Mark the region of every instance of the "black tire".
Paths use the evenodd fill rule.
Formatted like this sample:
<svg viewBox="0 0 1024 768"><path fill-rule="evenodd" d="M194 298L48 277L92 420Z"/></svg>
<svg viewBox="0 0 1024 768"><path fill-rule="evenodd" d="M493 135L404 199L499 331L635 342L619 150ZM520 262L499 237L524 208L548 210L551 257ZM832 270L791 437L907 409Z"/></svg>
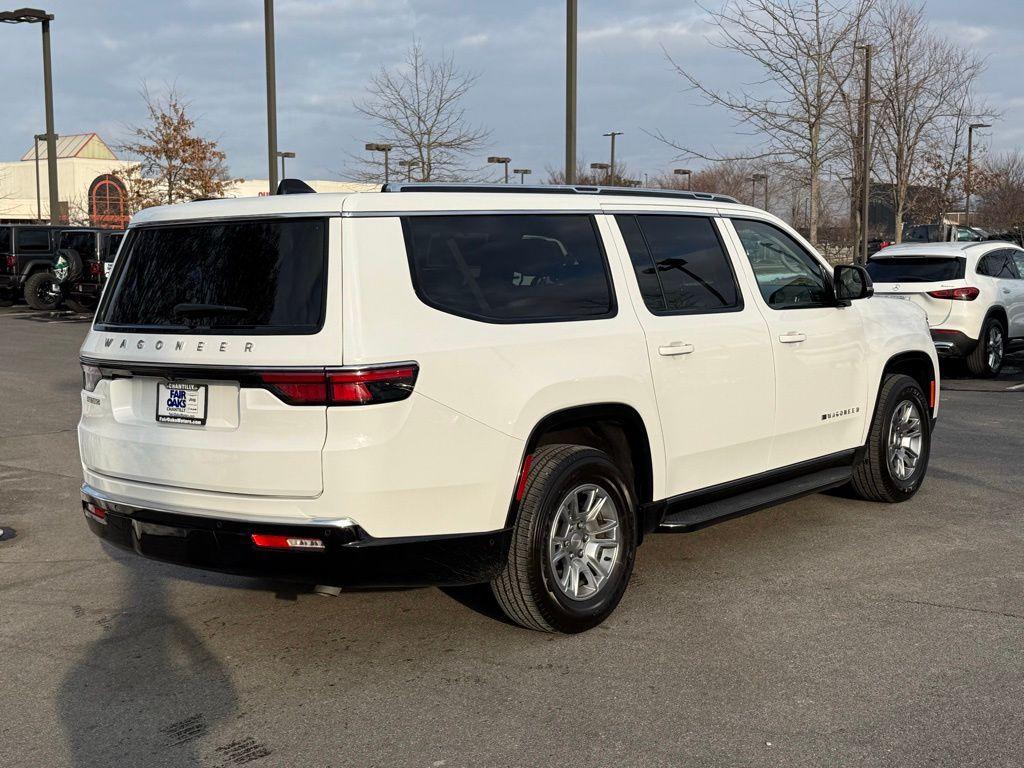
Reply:
<svg viewBox="0 0 1024 768"><path fill-rule="evenodd" d="M883 381L872 421L864 454L855 466L851 486L856 495L865 500L893 503L903 502L913 497L919 489L926 473L930 454L931 432L931 413L927 397L917 381L907 375L888 375ZM895 412L907 400L915 406L920 417L921 446L916 465L908 477L901 479L890 465L888 457L888 444Z"/></svg>
<svg viewBox="0 0 1024 768"><path fill-rule="evenodd" d="M28 277L24 285L24 297L26 302L32 309L45 311L58 309L63 301L63 297L59 292L53 293L52 286L56 285L54 276L47 270L34 273Z"/></svg>
<svg viewBox="0 0 1024 768"><path fill-rule="evenodd" d="M966 356L965 361L969 372L976 377L991 378L997 376L1001 369L1006 343L1006 329L999 317L989 316L983 324L981 334L975 348ZM994 328L999 330L999 353L997 363L993 366L990 360L990 337Z"/></svg>
<svg viewBox="0 0 1024 768"><path fill-rule="evenodd" d="M543 446L534 453L513 533L513 538L505 566L491 587L498 604L511 620L527 628L549 632L578 633L598 625L613 612L625 590L633 567L637 540L636 503L633 494L619 469L604 452L588 447L564 444ZM574 600L566 596L555 583L556 575L548 556L548 536L562 501L580 484L594 484L604 491L615 505L619 520L618 545L614 567L590 599Z"/></svg>

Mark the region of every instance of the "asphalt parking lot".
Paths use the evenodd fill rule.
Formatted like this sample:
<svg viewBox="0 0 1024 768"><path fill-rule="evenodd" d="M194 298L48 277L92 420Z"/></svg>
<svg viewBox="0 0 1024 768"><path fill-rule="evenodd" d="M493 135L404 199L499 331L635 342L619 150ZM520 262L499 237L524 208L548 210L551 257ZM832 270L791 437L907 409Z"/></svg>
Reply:
<svg viewBox="0 0 1024 768"><path fill-rule="evenodd" d="M75 430L79 410L77 349L88 327L86 317L41 315L18 307L0 309L0 526L17 530L0 547L0 766L562 766L1021 766L1024 757L1024 391L1024 357L994 382L948 379L928 477L918 497L898 508L818 495L690 534L653 536L640 548L633 582L617 612L597 630L575 637L545 636L501 622L477 590L415 590L347 593L329 598L275 584L181 569L109 551L87 531L78 500L80 477Z"/></svg>

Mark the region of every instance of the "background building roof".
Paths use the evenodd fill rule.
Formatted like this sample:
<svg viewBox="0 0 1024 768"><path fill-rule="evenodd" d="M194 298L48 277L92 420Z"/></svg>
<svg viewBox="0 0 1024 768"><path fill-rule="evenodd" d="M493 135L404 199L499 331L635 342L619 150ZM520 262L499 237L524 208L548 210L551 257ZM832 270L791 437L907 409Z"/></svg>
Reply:
<svg viewBox="0 0 1024 768"><path fill-rule="evenodd" d="M118 158L105 142L95 133L84 133L86 134L60 135L56 143L57 151L57 158L81 158L111 160L117 160ZM35 161L35 148L29 148L21 158L22 161ZM39 141L39 156L41 160L47 158L47 145L45 141Z"/></svg>

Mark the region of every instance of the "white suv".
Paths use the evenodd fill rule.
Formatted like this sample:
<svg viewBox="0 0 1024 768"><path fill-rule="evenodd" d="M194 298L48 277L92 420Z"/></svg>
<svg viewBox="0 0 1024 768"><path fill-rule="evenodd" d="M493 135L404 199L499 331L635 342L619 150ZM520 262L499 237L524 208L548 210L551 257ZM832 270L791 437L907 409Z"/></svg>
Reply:
<svg viewBox="0 0 1024 768"><path fill-rule="evenodd" d="M153 208L135 216L81 354L84 378L79 436L84 475L83 508L94 533L146 556L205 568L339 586L490 584L510 618L532 629L578 632L597 625L613 610L627 586L637 546L648 531L683 531L809 493L848 484L863 498L892 502L909 499L923 482L938 403L938 366L923 311L909 303L871 300L870 279L861 267L830 268L798 234L771 215L721 196L591 188L396 186L378 193L284 195Z"/></svg>
<svg viewBox="0 0 1024 768"><path fill-rule="evenodd" d="M906 244L888 247L873 256L867 267L873 280L877 294L912 301L925 309L934 342L940 356L963 358L973 375L987 377L998 375L1006 352L1024 341L1024 250L1010 242L985 242L930 244Z"/></svg>

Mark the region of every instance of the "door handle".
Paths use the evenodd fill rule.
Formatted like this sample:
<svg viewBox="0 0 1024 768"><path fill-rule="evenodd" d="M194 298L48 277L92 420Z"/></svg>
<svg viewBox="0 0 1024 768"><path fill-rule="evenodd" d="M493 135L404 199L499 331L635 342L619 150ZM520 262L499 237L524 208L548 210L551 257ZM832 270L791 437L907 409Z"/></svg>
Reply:
<svg viewBox="0 0 1024 768"><path fill-rule="evenodd" d="M1008 289L1004 288L1002 289L1002 293L1006 294L1010 294L1012 292Z"/></svg>
<svg viewBox="0 0 1024 768"><path fill-rule="evenodd" d="M693 344L685 343L679 341L675 341L668 345L659 346L658 351L661 356L671 356L691 354L694 350Z"/></svg>
<svg viewBox="0 0 1024 768"><path fill-rule="evenodd" d="M799 343L806 340L806 334L799 332L788 332L790 333L783 334L779 336L779 341L782 343Z"/></svg>

